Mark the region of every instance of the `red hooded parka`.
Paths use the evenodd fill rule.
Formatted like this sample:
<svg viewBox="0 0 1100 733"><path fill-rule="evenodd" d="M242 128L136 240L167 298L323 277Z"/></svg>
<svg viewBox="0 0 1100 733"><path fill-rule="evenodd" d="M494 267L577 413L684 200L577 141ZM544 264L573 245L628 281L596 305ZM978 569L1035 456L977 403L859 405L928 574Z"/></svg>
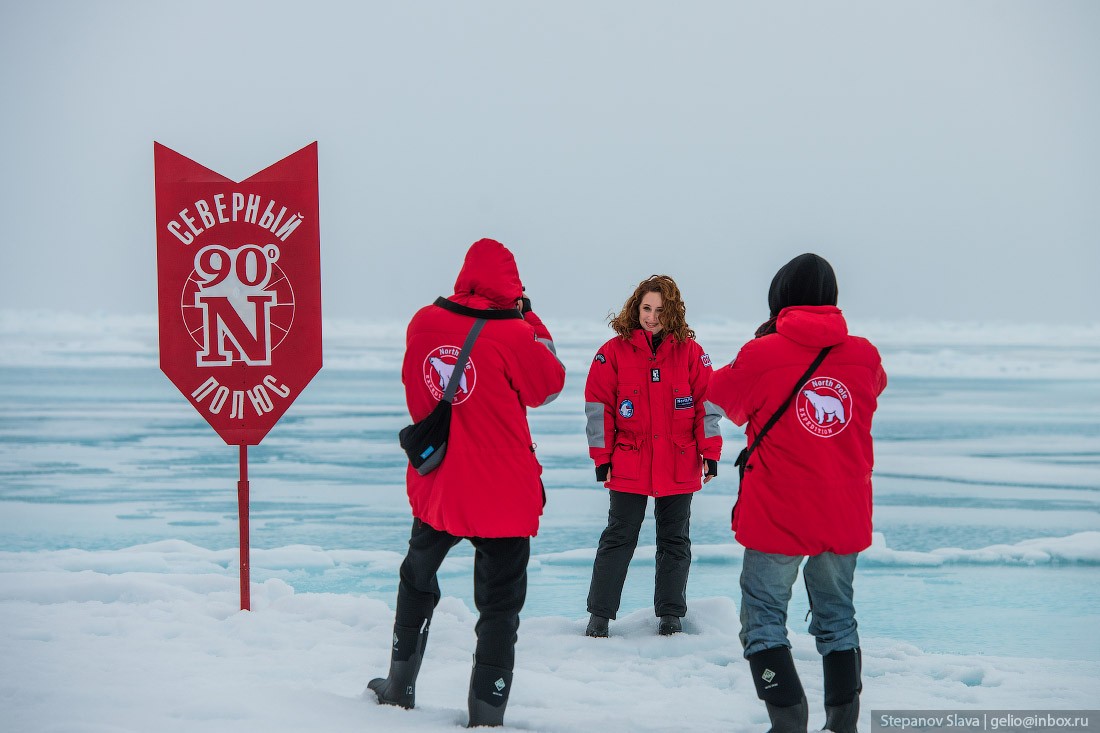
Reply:
<svg viewBox="0 0 1100 733"><path fill-rule="evenodd" d="M475 319L492 314L476 340L454 398L447 452L439 468L421 477L410 465L407 472L407 490L413 515L433 528L461 537L520 537L536 535L544 501L539 466L526 417L526 407L537 407L554 399L564 386L565 369L555 355L550 334L535 313L520 314L515 305L523 292L513 254L497 241L483 238L471 246L455 285L455 294L417 311L408 327L402 374L408 408L414 422L423 419L436 406L452 373L457 357Z"/></svg>
<svg viewBox="0 0 1100 733"><path fill-rule="evenodd" d="M836 306L793 306L779 311L777 332L746 343L732 363L714 372L706 398L738 426L748 423L747 436L750 446L763 426L780 407L823 347L833 347L811 377L803 383L787 410L758 445L747 464L732 523L739 544L756 551L788 555L849 554L865 549L871 544L873 447L871 435L872 418L887 380L878 351L868 340L849 335L844 317Z"/></svg>

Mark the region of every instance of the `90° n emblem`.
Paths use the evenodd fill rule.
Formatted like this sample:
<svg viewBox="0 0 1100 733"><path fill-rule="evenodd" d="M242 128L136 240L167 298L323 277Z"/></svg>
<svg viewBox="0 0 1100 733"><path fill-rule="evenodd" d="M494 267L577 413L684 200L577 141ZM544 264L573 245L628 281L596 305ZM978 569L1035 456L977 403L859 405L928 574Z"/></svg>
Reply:
<svg viewBox="0 0 1100 733"><path fill-rule="evenodd" d="M279 247L274 243L263 246L247 244L235 249L218 244L208 245L197 252L194 258L194 269L185 283L181 300L182 317L191 337L200 348L197 354L197 366L229 366L238 361L250 366L272 365L272 353L290 333L294 318L294 294L288 277L277 263L280 256Z"/></svg>
<svg viewBox="0 0 1100 733"><path fill-rule="evenodd" d="M618 411L621 416L628 419L634 415L634 406L631 400L625 399L619 405Z"/></svg>

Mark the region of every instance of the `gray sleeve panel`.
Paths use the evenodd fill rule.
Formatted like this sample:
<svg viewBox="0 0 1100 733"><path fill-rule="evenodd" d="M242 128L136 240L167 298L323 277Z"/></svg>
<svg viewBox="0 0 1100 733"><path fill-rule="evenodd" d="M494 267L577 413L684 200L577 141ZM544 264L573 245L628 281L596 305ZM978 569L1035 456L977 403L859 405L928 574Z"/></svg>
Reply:
<svg viewBox="0 0 1100 733"><path fill-rule="evenodd" d="M536 338L536 342L543 344L555 357L562 369L565 370L565 365L557 356L556 348L554 344L551 340L540 338ZM547 400L548 403L551 400Z"/></svg>
<svg viewBox="0 0 1100 733"><path fill-rule="evenodd" d="M540 407L550 403L554 401L560 394L560 392L556 393L553 393L545 399L543 403L541 403Z"/></svg>
<svg viewBox="0 0 1100 733"><path fill-rule="evenodd" d="M556 348L551 340L542 338L536 338L536 342L543 344L554 356L560 366L561 366L564 372L566 370L564 363L557 357ZM554 401L560 394L560 391L547 397L540 406L542 406Z"/></svg>
<svg viewBox="0 0 1100 733"><path fill-rule="evenodd" d="M720 406L710 401L704 401L705 412L704 421L704 436L707 438L716 437L721 435L720 426L720 419L727 416Z"/></svg>
<svg viewBox="0 0 1100 733"><path fill-rule="evenodd" d="M599 402L585 402L585 411L587 420L586 431L589 448L606 448L606 444L604 430L604 415L605 407L603 403Z"/></svg>

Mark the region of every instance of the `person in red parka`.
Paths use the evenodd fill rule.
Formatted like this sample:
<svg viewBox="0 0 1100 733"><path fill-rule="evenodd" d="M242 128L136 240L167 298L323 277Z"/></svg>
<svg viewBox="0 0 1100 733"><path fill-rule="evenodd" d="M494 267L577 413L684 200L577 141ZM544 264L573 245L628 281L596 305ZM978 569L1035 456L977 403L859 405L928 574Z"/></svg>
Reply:
<svg viewBox="0 0 1100 733"><path fill-rule="evenodd" d="M711 373L711 363L686 322L684 301L673 278L657 274L641 282L610 325L618 334L602 346L591 364L585 390L588 448L596 467L596 478L611 490L608 524L600 538L588 598L588 637L607 637L610 620L616 617L628 568L651 495L654 499L657 541L654 602L659 634L668 635L682 631L681 619L686 613L686 588L691 557L689 530L691 496L716 475L722 444L717 415L705 415L703 401Z"/></svg>
<svg viewBox="0 0 1100 733"><path fill-rule="evenodd" d="M838 290L832 266L816 254L802 254L777 271L769 292L770 317L730 364L715 371L705 399L737 425L746 424L749 447L777 412L780 416L742 464L743 476L731 523L738 542L745 547L741 579L741 640L760 699L766 702L774 733L806 732L809 708L794 664L786 629L787 607L800 564L809 555L803 572L812 611L810 628L823 659L826 729L838 733L855 733L858 719L861 663L852 585L858 553L871 545L873 447L871 433L872 419L887 381L877 349L866 339L849 335L843 313L836 307ZM808 370L823 353L818 367Z"/></svg>
<svg viewBox="0 0 1100 733"><path fill-rule="evenodd" d="M500 243L486 238L471 245L451 295L419 310L408 326L402 376L409 413L415 422L424 419L439 402L450 380L457 379L446 453L438 467L422 476L409 465L405 482L414 519L407 554L401 566L389 676L369 682L380 703L412 708L414 704L414 687L426 644L429 624L441 594L436 573L451 548L466 538L474 545L474 599L480 614L475 629L477 641L469 693L470 726L501 725L510 689L520 612L525 601L531 536L536 535L545 498L525 409L551 402L564 388L565 368L556 356L550 333L529 306L512 253ZM459 352L477 320L485 320L460 375L453 374Z"/></svg>

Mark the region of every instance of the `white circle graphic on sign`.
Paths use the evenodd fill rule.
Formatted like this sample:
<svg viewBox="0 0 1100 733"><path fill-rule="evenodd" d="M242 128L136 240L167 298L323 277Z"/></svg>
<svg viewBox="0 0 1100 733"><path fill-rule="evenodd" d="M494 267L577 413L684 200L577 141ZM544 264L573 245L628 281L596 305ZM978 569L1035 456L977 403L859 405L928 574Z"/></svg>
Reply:
<svg viewBox="0 0 1100 733"><path fill-rule="evenodd" d="M185 283L181 297L182 318L189 334L199 348L197 357L199 366L226 366L239 362L251 365L270 365L272 353L288 335L294 320L294 293L285 272L277 263L281 251L275 243L264 246L249 244L234 249L213 243L195 254L193 270Z"/></svg>

